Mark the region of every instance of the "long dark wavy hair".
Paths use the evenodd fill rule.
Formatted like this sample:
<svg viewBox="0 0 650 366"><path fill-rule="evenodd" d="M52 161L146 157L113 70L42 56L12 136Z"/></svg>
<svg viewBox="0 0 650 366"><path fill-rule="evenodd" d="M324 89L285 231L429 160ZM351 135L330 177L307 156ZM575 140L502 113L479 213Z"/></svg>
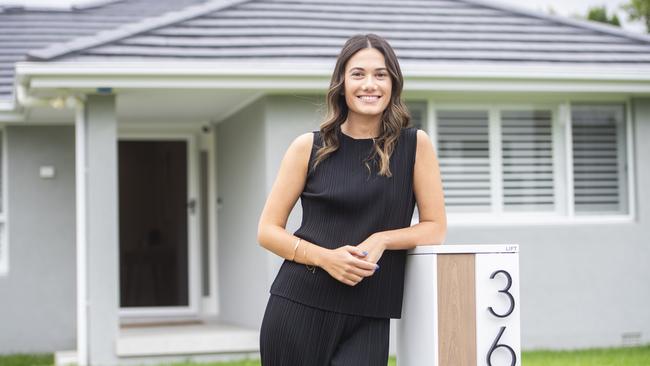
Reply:
<svg viewBox="0 0 650 366"><path fill-rule="evenodd" d="M372 33L355 35L348 39L339 54L331 79L326 99L327 107L327 113L325 119L320 125L320 132L323 144L317 151L313 168L325 159L339 148L337 131L348 116L348 108L344 94L345 68L349 59L360 50L367 48L375 48L384 56L386 67L391 78L391 98L381 117L380 135L374 139L373 152L364 162L370 172L369 162L379 157L379 175L390 177L392 176L389 166L389 161L399 137L402 128L409 126L411 117L407 108L401 99L403 84L403 78L397 58L392 48L384 38Z"/></svg>

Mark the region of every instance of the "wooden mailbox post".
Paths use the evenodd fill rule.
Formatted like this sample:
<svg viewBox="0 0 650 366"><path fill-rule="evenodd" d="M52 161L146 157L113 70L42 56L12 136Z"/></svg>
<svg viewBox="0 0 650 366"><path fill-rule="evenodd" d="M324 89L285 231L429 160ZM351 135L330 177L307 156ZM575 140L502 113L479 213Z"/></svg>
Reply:
<svg viewBox="0 0 650 366"><path fill-rule="evenodd" d="M436 245L416 247L408 253L402 316L397 325L397 365L402 366L521 366L518 245Z"/></svg>

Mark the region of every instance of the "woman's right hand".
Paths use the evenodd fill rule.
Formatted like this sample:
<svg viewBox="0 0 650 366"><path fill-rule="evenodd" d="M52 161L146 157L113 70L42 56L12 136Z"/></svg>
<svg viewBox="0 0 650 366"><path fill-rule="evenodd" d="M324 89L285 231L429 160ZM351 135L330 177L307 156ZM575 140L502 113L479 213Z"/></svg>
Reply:
<svg viewBox="0 0 650 366"><path fill-rule="evenodd" d="M378 265L362 259L365 255L362 249L355 246L346 245L336 249L328 250L321 258L319 266L329 273L332 277L341 282L350 286L354 286L359 283L362 279L373 275Z"/></svg>

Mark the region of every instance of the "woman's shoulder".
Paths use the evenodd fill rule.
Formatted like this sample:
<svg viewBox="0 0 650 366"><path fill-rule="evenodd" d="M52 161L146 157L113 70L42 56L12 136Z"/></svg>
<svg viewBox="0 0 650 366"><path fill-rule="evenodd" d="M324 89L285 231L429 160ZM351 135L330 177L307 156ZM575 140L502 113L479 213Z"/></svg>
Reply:
<svg viewBox="0 0 650 366"><path fill-rule="evenodd" d="M300 135L295 138L291 145L297 150L305 152L310 152L316 133L315 135L316 130L311 132L307 132Z"/></svg>
<svg viewBox="0 0 650 366"><path fill-rule="evenodd" d="M291 166L294 171L303 170L306 172L311 152L313 133L309 132L310 133L304 133L294 138L287 149L284 158Z"/></svg>

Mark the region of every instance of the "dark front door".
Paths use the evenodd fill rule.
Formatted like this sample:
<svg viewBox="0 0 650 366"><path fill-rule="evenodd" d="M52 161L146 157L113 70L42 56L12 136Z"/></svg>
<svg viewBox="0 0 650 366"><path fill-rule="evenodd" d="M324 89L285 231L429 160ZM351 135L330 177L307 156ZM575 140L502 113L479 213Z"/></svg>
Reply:
<svg viewBox="0 0 650 366"><path fill-rule="evenodd" d="M119 141L119 229L120 251L120 299L121 307L143 307L188 306L189 293L188 278L188 213L187 208L188 196L187 141L125 140Z"/></svg>

